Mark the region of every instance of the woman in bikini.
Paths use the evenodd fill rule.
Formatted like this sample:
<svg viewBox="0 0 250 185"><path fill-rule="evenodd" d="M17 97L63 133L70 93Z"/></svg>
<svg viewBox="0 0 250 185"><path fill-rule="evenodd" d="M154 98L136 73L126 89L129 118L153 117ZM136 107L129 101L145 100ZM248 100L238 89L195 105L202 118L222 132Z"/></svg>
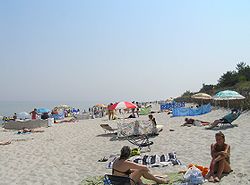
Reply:
<svg viewBox="0 0 250 185"><path fill-rule="evenodd" d="M221 177L222 173L229 173L232 171L230 165L230 145L226 144L225 141L225 137L223 133L221 132L219 132L215 134L216 143L211 145L211 152L212 160L210 166L210 170L207 176L208 180L211 182L219 182Z"/></svg>
<svg viewBox="0 0 250 185"><path fill-rule="evenodd" d="M155 181L156 183L163 184L167 184L168 182L169 181L165 178L163 178L157 177L151 174L148 168L144 165L138 164L127 160L130 156L131 150L129 146L125 146L121 149L121 153L119 158L115 160L115 161L113 164L112 171L112 175L129 177L135 181L137 183L141 185L142 184L141 178L142 176L147 179Z"/></svg>

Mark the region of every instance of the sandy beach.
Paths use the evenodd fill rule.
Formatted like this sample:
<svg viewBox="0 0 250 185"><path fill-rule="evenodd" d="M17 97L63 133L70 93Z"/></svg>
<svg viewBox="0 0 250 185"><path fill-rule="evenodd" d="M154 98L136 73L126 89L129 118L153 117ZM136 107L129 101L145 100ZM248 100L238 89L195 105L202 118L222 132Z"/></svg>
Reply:
<svg viewBox="0 0 250 185"><path fill-rule="evenodd" d="M105 156L108 157L113 154L118 154L122 146L127 145L135 147L126 140L116 140L109 134L104 134L104 130L100 126L101 123L108 123L113 127L117 127L117 121L108 121L106 116L105 118L86 120L82 120L76 123L68 123L56 124L48 128L44 128L45 132L19 135L14 131L0 131L0 141L12 140L11 145L0 146L0 185L23 185L27 184L38 185L78 185L82 180L88 176L104 175L106 173L111 173L111 169L106 169L106 162L96 162ZM207 130L203 127L183 127L179 126L184 122L184 117L172 117L164 112L153 114L158 124L164 125L163 131L156 137L150 138L154 143L151 148L151 152L148 152L149 155L166 153L174 151L177 153L177 157L185 166L191 163L209 167L210 160L210 144L215 142L214 134L219 130ZM220 183L216 184L225 185L250 184L250 126L249 122L250 118L250 112L245 112L233 123L239 126L222 130L226 137L226 143L231 144L231 164L234 171L227 176L223 177ZM197 119L211 122L227 114L230 110L218 109L207 114L193 117ZM183 168L183 166L169 166L163 167L152 168L153 173L157 174L171 172L177 172ZM147 120L148 116L140 116L138 119ZM214 184L212 183L206 182L206 184Z"/></svg>

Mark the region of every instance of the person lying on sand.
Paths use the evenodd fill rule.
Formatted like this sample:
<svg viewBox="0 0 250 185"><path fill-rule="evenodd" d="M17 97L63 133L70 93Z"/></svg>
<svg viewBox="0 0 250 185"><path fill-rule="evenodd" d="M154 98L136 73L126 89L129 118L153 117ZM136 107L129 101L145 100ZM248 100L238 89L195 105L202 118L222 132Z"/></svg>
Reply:
<svg viewBox="0 0 250 185"><path fill-rule="evenodd" d="M22 130L18 130L18 134L25 133L30 133L28 132L32 133L39 132L44 132L44 130L37 129L33 129L23 128Z"/></svg>
<svg viewBox="0 0 250 185"><path fill-rule="evenodd" d="M230 123L230 124L240 116L241 112L236 109L232 109L231 111L232 112L226 115L220 119L216 120L208 127L207 128L207 129L211 129L217 126L218 124L223 123Z"/></svg>
<svg viewBox="0 0 250 185"><path fill-rule="evenodd" d="M155 181L157 183L162 184L166 184L170 181L165 178L158 177L151 174L149 169L144 165L139 164L129 161L128 160L129 156L130 158L131 150L129 146L123 146L121 150L121 152L120 157L115 160L112 167L112 175L121 176L125 176L129 177L135 181L136 183L137 184L142 185L141 177L147 178L146 179Z"/></svg>
<svg viewBox="0 0 250 185"><path fill-rule="evenodd" d="M226 173L230 173L232 170L230 166L230 145L226 144L225 141L225 137L223 133L221 132L219 132L215 134L216 143L211 145L211 153L212 159L210 165L210 169L206 177L209 181L210 182L219 182L222 174L223 172Z"/></svg>
<svg viewBox="0 0 250 185"><path fill-rule="evenodd" d="M0 145L7 145L11 144L11 141L2 141L4 142L0 142Z"/></svg>
<svg viewBox="0 0 250 185"><path fill-rule="evenodd" d="M185 120L184 124L180 125L182 126L186 126L191 127L192 125L195 126L204 126L209 124L209 122L199 120L195 119L197 120L191 118L187 119L189 118L185 118Z"/></svg>

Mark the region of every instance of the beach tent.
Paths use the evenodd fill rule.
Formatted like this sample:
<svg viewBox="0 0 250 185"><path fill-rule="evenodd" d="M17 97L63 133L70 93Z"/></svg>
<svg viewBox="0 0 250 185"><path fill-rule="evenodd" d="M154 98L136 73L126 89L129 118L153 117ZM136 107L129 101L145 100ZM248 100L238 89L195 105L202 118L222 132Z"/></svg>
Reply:
<svg viewBox="0 0 250 185"><path fill-rule="evenodd" d="M20 119L24 120L25 119L31 119L31 115L29 113L25 112L19 112L21 113L17 113L17 118Z"/></svg>

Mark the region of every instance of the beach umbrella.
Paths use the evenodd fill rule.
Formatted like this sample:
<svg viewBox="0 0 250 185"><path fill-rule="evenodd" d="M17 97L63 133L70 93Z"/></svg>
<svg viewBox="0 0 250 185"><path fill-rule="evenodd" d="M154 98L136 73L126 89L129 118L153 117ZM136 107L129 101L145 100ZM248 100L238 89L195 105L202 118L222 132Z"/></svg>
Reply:
<svg viewBox="0 0 250 185"><path fill-rule="evenodd" d="M45 108L38 108L37 111L38 114L48 113L52 110Z"/></svg>
<svg viewBox="0 0 250 185"><path fill-rule="evenodd" d="M31 117L31 115L29 113L25 112L19 112L21 113L17 113L17 118L22 119L30 119Z"/></svg>
<svg viewBox="0 0 250 185"><path fill-rule="evenodd" d="M228 108L229 106L229 100L237 100L244 99L246 98L238 93L238 92L230 90L223 90L225 91L221 91L217 93L213 97L214 100L227 100L228 104Z"/></svg>
<svg viewBox="0 0 250 185"><path fill-rule="evenodd" d="M203 100L209 100L213 98L208 94L204 93L198 93L191 96L191 98L197 99L201 99L203 105Z"/></svg>
<svg viewBox="0 0 250 185"><path fill-rule="evenodd" d="M130 102L122 101L123 102L116 103L110 106L109 109L109 110L120 109L130 109L137 108L137 105L134 104Z"/></svg>
<svg viewBox="0 0 250 185"><path fill-rule="evenodd" d="M99 107L104 107L102 108L107 107L106 105L102 104L97 104L94 106Z"/></svg>
<svg viewBox="0 0 250 185"><path fill-rule="evenodd" d="M198 93L193 95L192 94L191 98L198 99L204 99L209 100L213 98L209 95L205 93Z"/></svg>

